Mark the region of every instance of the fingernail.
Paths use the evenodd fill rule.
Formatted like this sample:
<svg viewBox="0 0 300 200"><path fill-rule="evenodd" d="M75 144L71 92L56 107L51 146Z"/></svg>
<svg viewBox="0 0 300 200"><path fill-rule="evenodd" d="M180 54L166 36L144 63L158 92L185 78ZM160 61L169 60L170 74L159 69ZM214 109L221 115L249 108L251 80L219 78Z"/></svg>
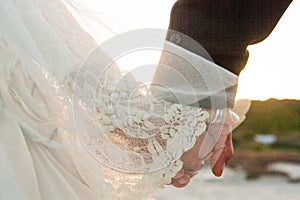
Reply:
<svg viewBox="0 0 300 200"><path fill-rule="evenodd" d="M189 183L187 182L189 181L187 176L185 176L181 178L178 180L178 183L183 184Z"/></svg>
<svg viewBox="0 0 300 200"><path fill-rule="evenodd" d="M178 182L178 183L182 184L186 184L187 181L183 179L179 179Z"/></svg>
<svg viewBox="0 0 300 200"><path fill-rule="evenodd" d="M219 177L222 175L225 165L224 161L222 164L217 167L217 165L215 169L217 169L215 171L215 175Z"/></svg>

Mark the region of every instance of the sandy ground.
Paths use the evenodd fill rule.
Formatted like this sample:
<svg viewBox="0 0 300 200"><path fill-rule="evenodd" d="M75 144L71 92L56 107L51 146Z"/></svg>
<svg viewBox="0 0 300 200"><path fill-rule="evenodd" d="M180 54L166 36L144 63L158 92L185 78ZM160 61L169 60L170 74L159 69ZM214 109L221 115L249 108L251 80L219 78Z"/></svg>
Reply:
<svg viewBox="0 0 300 200"><path fill-rule="evenodd" d="M237 172L227 168L221 178L216 178L212 176L208 168L205 168L196 176L188 186L182 189L177 189L173 187L169 186L164 189L159 191L156 195L156 200L201 200L199 199L208 200L267 200L281 200L285 199L290 200L295 200L300 199L300 183L289 183L287 177L281 176L263 176L254 180L246 180L243 172Z"/></svg>

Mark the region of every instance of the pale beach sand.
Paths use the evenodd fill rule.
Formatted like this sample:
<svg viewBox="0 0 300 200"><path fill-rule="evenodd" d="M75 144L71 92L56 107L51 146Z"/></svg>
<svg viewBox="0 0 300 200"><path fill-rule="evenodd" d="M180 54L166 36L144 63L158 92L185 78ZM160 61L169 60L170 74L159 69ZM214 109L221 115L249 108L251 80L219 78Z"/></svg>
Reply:
<svg viewBox="0 0 300 200"><path fill-rule="evenodd" d="M237 172L227 168L221 178L214 178L208 168L205 168L197 175L187 187L180 189L176 189L170 186L160 191L155 195L157 200L205 200L276 200L296 200L300 198L300 183L292 183L288 182L288 178L283 176L273 175L263 176L254 180L246 180L244 172Z"/></svg>

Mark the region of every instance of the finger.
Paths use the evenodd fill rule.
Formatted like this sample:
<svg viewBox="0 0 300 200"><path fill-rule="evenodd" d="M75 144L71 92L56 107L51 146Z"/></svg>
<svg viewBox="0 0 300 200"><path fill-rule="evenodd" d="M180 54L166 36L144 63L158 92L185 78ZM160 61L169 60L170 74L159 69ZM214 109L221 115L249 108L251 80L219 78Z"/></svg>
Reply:
<svg viewBox="0 0 300 200"><path fill-rule="evenodd" d="M207 131L203 136L203 144L199 150L199 158L203 160L209 156L214 148L219 139L220 138L223 127L222 124L210 124Z"/></svg>
<svg viewBox="0 0 300 200"><path fill-rule="evenodd" d="M233 152L231 133L231 127L227 125L224 125L222 132L214 148L214 150L210 159L210 163L212 171L216 176L221 176L223 172L225 164L228 161L232 158Z"/></svg>
<svg viewBox="0 0 300 200"><path fill-rule="evenodd" d="M181 177L185 174L184 169L181 169L173 178L173 179L177 179Z"/></svg>
<svg viewBox="0 0 300 200"><path fill-rule="evenodd" d="M184 163L184 164L183 168L185 173L189 171L193 172L198 171L200 171L204 166L204 161L198 160L200 159L194 159L197 161L195 162Z"/></svg>
<svg viewBox="0 0 300 200"><path fill-rule="evenodd" d="M226 142L225 143L225 147L227 147L223 150L225 150L224 154L225 152L225 162L227 163L232 159L234 154L234 150L232 140L232 133L230 133L227 138Z"/></svg>
<svg viewBox="0 0 300 200"><path fill-rule="evenodd" d="M190 181L190 176L186 174L185 175L178 179L172 179L172 180L171 184L175 187L180 188L185 187Z"/></svg>
<svg viewBox="0 0 300 200"><path fill-rule="evenodd" d="M226 149L221 149L217 151L213 153L213 154L210 160L211 169L214 175L218 177L222 175L225 165L225 155L224 150Z"/></svg>
<svg viewBox="0 0 300 200"><path fill-rule="evenodd" d="M202 138L204 137L200 136L196 141L195 145L188 151L183 154L180 159L183 163L183 169L186 171L198 171L203 168L203 159L202 161L199 157L199 151L201 147L203 142Z"/></svg>
<svg viewBox="0 0 300 200"><path fill-rule="evenodd" d="M200 170L204 167L204 161L200 161L202 162L199 162L197 166L195 166L192 168L184 168L184 173L189 175L190 177L191 178L198 174Z"/></svg>
<svg viewBox="0 0 300 200"><path fill-rule="evenodd" d="M233 155L232 135L233 134L229 134L226 140L224 149L217 151L213 155L211 159L212 172L213 172L215 176L221 176L224 170L225 164L229 162L232 159Z"/></svg>

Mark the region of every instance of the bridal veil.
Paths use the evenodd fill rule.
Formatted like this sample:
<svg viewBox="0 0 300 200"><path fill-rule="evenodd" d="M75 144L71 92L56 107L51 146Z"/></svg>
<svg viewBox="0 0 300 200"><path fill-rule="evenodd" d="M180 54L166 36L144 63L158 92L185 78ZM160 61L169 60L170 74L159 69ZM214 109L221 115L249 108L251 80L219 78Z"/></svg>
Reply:
<svg viewBox="0 0 300 200"><path fill-rule="evenodd" d="M98 47L97 43L87 32L83 30L68 8L72 1L50 0L0 0L0 7L0 124L0 199L136 199L151 198L151 192L157 188L169 183L171 179L181 168L180 155L192 147L197 137L207 130L210 118L207 109L197 107L197 103L209 97L211 93L216 94L215 103L226 102L226 88L236 87L237 77L224 69L170 42L165 42L161 63L156 73L155 84L150 88L136 81L132 73L120 70L114 61L124 51L140 47L157 47L150 41L151 35L163 36L159 30L146 30L120 34L116 40L110 39ZM150 35L146 43L132 37L145 32ZM119 38L128 39L126 43L118 42ZM202 75L198 77L191 77L190 74Z"/></svg>

